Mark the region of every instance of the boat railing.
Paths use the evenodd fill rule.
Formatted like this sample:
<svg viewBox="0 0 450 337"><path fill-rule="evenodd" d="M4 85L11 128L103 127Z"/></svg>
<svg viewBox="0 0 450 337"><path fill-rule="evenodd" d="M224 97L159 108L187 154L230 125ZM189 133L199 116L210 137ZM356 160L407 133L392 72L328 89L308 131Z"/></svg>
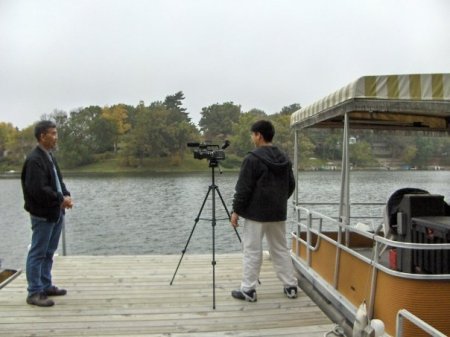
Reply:
<svg viewBox="0 0 450 337"><path fill-rule="evenodd" d="M427 250L446 250L450 251L450 243L436 243L432 244L404 242L392 240L381 235L377 232L369 232L346 224L348 219L338 219L327 216L317 211L311 210L301 206L295 206L295 210L297 214L296 230L292 235L297 240L296 250L293 254L296 262L308 269L312 269L312 258L314 253L318 248L323 240L336 248L336 257L332 266L333 272L332 282L328 285L316 278L315 282L325 288L330 289L337 289L341 266L340 252L348 254L370 266L372 270L371 278L368 284L369 295L368 304L368 317L372 317L375 298L377 277L378 271L382 271L387 274L407 279L426 280L450 280L450 274L432 274L410 273L397 270L392 268L385 262L381 259L381 252L385 251L386 247L404 249ZM352 247L348 241L350 231L356 233L363 237L368 238L372 245L361 249L358 247ZM356 313L356 308L349 303L340 301L346 317L353 321ZM325 222L328 227L333 224L336 238L333 238L324 231ZM304 258L298 259L301 255L301 246L305 247Z"/></svg>
<svg viewBox="0 0 450 337"><path fill-rule="evenodd" d="M311 264L311 253L317 250L320 244L320 240L324 240L335 246L339 249L343 250L372 266L389 274L412 279L450 279L450 274L417 274L404 272L395 270L381 263L380 258L381 253L386 247L419 250L450 250L450 243L432 243L434 244L405 242L393 240L383 236L377 231L372 232L359 229L354 226L346 225L347 222L345 218L337 219L323 214L317 211L311 210L302 206L295 206L295 210L297 214L297 219L296 223L297 229L295 234L296 240L306 247L306 262L309 267ZM354 232L373 241L372 251L369 257L357 250L350 248L344 234L349 232ZM338 234L343 233L336 240L324 234L324 221L329 227L332 225L338 230ZM335 268L337 274L339 271L339 263L337 260ZM306 240L301 238L301 232L306 232ZM312 243L314 234L318 237L314 245ZM297 245L297 251L301 247ZM361 218L367 218L365 215Z"/></svg>
<svg viewBox="0 0 450 337"><path fill-rule="evenodd" d="M431 336L436 337L444 337L448 336L439 331L424 321L407 310L403 309L397 313L396 326L396 337L403 337L403 323L404 319L405 319L416 325L418 327Z"/></svg>
<svg viewBox="0 0 450 337"><path fill-rule="evenodd" d="M361 206L366 207L372 207L377 208L377 212L380 214L379 209L386 206L386 202L351 202L350 206L357 209ZM339 203L335 202L302 202L301 204L306 207L307 206L319 206L321 207L326 206L335 207L335 208L339 207ZM369 214L362 215L356 214L358 215L352 215L351 214L350 219L379 219L380 221L384 217L376 215L378 216L376 216Z"/></svg>

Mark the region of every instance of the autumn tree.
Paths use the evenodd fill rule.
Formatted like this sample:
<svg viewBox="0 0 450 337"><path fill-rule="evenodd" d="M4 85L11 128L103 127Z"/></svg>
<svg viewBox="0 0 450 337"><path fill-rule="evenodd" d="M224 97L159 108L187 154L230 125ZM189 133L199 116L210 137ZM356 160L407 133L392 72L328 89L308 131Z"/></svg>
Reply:
<svg viewBox="0 0 450 337"><path fill-rule="evenodd" d="M37 142L34 136L34 124L21 130L9 123L0 122L0 166L2 170L6 170L15 169L21 166L26 155L30 152Z"/></svg>
<svg viewBox="0 0 450 337"><path fill-rule="evenodd" d="M112 124L114 127L114 140L113 144L114 152L117 152L117 146L119 139L119 137L123 135L129 130L131 126L128 122L128 112L124 104L120 104L110 107L103 107L101 117Z"/></svg>

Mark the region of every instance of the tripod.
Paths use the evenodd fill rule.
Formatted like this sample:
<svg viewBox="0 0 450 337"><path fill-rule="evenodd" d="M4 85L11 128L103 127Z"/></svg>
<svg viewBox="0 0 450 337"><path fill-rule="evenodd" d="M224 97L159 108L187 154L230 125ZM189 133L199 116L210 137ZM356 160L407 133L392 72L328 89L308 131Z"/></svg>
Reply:
<svg viewBox="0 0 450 337"><path fill-rule="evenodd" d="M203 201L202 205L198 214L196 218L195 217L195 222L187 241L175 271L172 279L169 285L172 285L174 280L183 258L198 222L201 218L200 217L207 200L210 193L212 194L212 215L211 219L201 219L204 220L210 220L212 224L212 257L213 279L213 309L215 309L215 268L216 264L215 255L215 238L216 214L216 191L220 198L220 199L229 219L230 219L230 214L226 206L218 187L215 183L215 173L214 169L218 166L218 162L216 158L211 158L209 162L209 167L211 168L212 182L208 189L207 193ZM236 228L234 228L236 234L240 243L242 242L238 232Z"/></svg>

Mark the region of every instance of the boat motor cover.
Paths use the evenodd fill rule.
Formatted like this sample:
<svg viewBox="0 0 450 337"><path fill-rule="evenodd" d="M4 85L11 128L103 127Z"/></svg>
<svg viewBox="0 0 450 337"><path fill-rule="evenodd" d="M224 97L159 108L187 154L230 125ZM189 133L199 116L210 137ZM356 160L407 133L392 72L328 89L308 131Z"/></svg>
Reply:
<svg viewBox="0 0 450 337"><path fill-rule="evenodd" d="M429 194L429 192L421 189L407 187L409 188L403 188L396 191L389 197L387 204L387 211L389 226L391 230L394 234L397 234L397 214L399 210L399 206L405 194Z"/></svg>

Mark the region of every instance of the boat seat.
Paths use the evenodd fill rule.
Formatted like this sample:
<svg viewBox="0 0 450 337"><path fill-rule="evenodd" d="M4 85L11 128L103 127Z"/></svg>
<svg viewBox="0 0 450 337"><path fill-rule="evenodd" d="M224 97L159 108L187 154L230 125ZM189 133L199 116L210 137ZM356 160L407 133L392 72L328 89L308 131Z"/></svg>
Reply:
<svg viewBox="0 0 450 337"><path fill-rule="evenodd" d="M383 210L383 227L384 237L391 240L397 240L397 228L398 224L397 219L397 214L399 210L399 206L405 194L429 194L428 191L416 188L406 187L408 188L403 188L396 191L390 196ZM380 251L379 257L381 257L388 247L386 244Z"/></svg>

